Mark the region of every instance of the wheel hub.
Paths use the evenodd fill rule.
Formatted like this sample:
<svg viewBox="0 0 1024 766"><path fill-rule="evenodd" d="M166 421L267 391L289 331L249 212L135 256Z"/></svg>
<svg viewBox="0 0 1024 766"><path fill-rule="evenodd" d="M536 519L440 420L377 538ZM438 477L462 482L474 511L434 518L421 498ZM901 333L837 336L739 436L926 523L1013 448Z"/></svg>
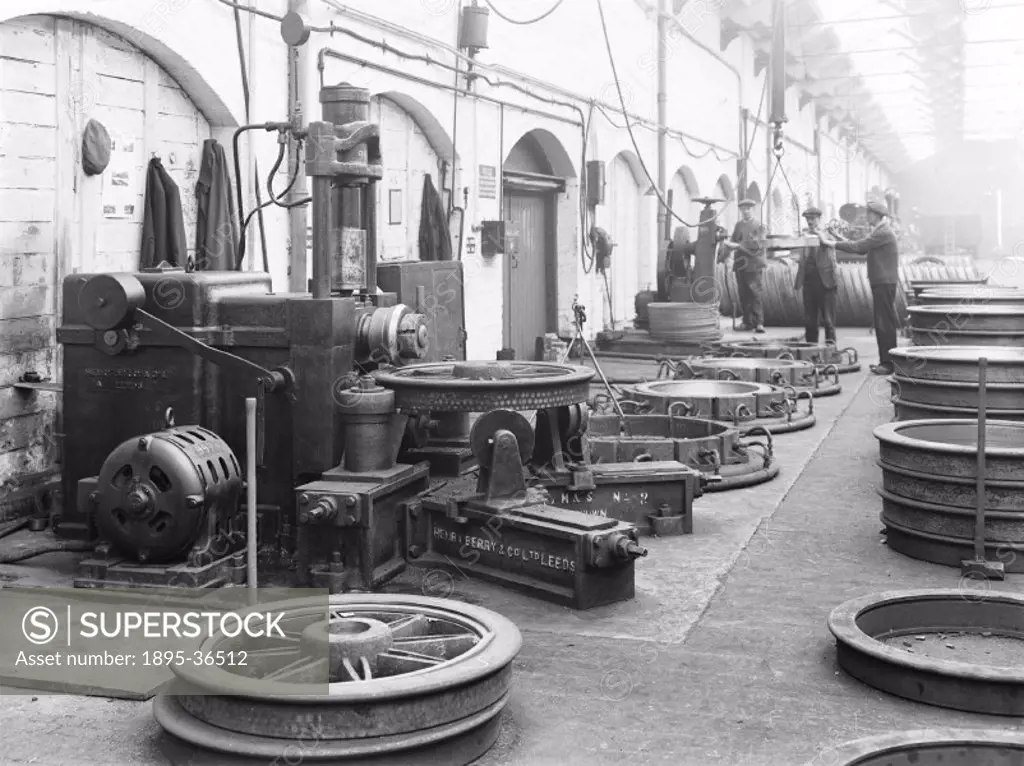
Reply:
<svg viewBox="0 0 1024 766"><path fill-rule="evenodd" d="M303 631L301 640L304 650L312 657L328 656L330 683L371 679L378 669L378 656L390 650L394 643L394 637L389 626L384 622L372 618L339 617L320 622L314 623Z"/></svg>

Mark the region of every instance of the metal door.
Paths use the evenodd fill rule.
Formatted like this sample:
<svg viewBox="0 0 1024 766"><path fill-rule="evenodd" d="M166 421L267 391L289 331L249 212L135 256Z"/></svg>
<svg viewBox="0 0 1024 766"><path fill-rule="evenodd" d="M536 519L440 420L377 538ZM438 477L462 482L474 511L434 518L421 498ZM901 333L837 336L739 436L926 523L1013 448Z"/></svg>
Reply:
<svg viewBox="0 0 1024 766"><path fill-rule="evenodd" d="M534 360L536 355L536 339L548 332L548 286L547 282L549 253L548 213L549 199L546 195L510 194L505 197L506 253L505 336L506 346L515 350L517 359Z"/></svg>

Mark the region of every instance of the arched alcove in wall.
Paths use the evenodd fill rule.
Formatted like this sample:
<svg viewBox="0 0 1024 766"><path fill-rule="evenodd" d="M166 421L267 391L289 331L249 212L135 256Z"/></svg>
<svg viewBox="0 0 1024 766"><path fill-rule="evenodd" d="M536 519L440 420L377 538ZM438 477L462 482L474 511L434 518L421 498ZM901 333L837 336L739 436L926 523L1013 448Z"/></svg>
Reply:
<svg viewBox="0 0 1024 766"><path fill-rule="evenodd" d="M616 245L612 257L612 266L609 273L612 318L617 324L632 317L634 296L644 285L640 285L640 275L645 272L649 255L645 252L644 239L646 233L644 214L644 194L648 188L643 170L636 155L630 151L621 151L609 163L607 174L606 211L602 218L603 225ZM652 268L656 270L656 259Z"/></svg>
<svg viewBox="0 0 1024 766"><path fill-rule="evenodd" d="M762 201L762 196L760 188L756 182L753 182L749 184L746 195L746 198L751 200L760 205Z"/></svg>
<svg viewBox="0 0 1024 766"><path fill-rule="evenodd" d="M194 255L198 214L195 188L201 167L204 142L212 136L212 126L234 126L238 121L220 97L184 60L153 37L96 14L11 16L11 10L62 10L46 3L30 1L0 4L0 133L4 183L0 192L0 245L14 258L17 290L10 294L0 288L0 316L14 309L25 324L28 353L15 363L61 380L60 352L52 328L62 311L62 282L70 273L130 272L139 270L147 171L151 158L157 157L179 192L187 253L180 254L182 267L188 254ZM55 456L44 448L45 434L53 428L54 409L49 400L25 415L19 429L36 435L27 442L2 450L3 466L19 465L30 471L49 469ZM104 126L112 139L112 159L102 174L86 175L82 167L82 132L91 118ZM0 431L6 415L0 413Z"/></svg>
<svg viewBox="0 0 1024 766"><path fill-rule="evenodd" d="M700 196L699 186L695 175L690 167L683 165L675 172L670 183L670 190L672 194L672 209L676 216L687 221L694 221L697 217L697 212L694 207L692 200ZM682 224L673 217L669 224L671 230Z"/></svg>
<svg viewBox="0 0 1024 766"><path fill-rule="evenodd" d="M548 130L538 128L529 131L519 138L509 151L503 163L503 170L515 172L531 172L563 178L575 178L577 174L573 163L564 147L557 137Z"/></svg>
<svg viewBox="0 0 1024 766"><path fill-rule="evenodd" d="M714 196L725 201L720 207L720 211L718 221L720 225L731 231L735 224L737 219L737 210L734 187L731 181L727 175L723 174L716 181L715 191Z"/></svg>
<svg viewBox="0 0 1024 766"><path fill-rule="evenodd" d="M453 175L458 165L458 158L450 136L434 115L420 102L409 95L393 91L375 94L371 101L370 119L380 126L384 176L377 185L377 254L380 261L420 260L419 239L422 206L426 187L425 180L427 176L444 209L448 210L448 197L454 185Z"/></svg>
<svg viewBox="0 0 1024 766"><path fill-rule="evenodd" d="M503 311L503 346L514 349L518 359L536 359L537 338L557 329L558 272L559 236L559 220L578 220L578 200L565 194L566 179L575 177L576 172L566 150L556 136L544 129L533 129L522 135L503 158L502 173L502 218L505 224L505 241Z"/></svg>
<svg viewBox="0 0 1024 766"><path fill-rule="evenodd" d="M48 0L32 0L32 2L6 3L0 5L0 25L33 26L38 30L40 21L48 18L54 24L58 19L67 24L74 22L87 27L104 31L119 39L131 49L141 52L154 62L190 99L209 123L215 127L236 127L244 121L242 114L236 114L190 61L178 51L167 45L143 26L139 28L105 14L101 9L81 12L68 11L66 2L52 2ZM54 47L42 41L46 38L45 25L43 34L36 33L41 50L56 52ZM119 57L116 51L107 54L97 63L104 64ZM4 48L6 56L16 48Z"/></svg>

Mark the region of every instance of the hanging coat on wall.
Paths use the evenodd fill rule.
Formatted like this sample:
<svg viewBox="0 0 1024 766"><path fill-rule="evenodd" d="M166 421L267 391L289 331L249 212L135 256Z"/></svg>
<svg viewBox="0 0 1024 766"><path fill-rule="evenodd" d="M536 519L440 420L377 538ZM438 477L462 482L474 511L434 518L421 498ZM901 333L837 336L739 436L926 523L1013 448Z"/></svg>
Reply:
<svg viewBox="0 0 1024 766"><path fill-rule="evenodd" d="M215 139L204 140L200 174L196 187L197 204L196 270L234 270L236 266L236 255L238 239L238 232L234 209L234 199L224 149Z"/></svg>
<svg viewBox="0 0 1024 766"><path fill-rule="evenodd" d="M180 196L177 185L163 166L159 158L155 157L150 160L147 173L143 228L140 261L140 268L149 268L165 262L175 266L186 266L187 246Z"/></svg>
<svg viewBox="0 0 1024 766"><path fill-rule="evenodd" d="M440 196L433 184L430 174L425 174L424 179L419 236L419 258L424 261L447 261L452 260L451 236L448 224L446 212Z"/></svg>

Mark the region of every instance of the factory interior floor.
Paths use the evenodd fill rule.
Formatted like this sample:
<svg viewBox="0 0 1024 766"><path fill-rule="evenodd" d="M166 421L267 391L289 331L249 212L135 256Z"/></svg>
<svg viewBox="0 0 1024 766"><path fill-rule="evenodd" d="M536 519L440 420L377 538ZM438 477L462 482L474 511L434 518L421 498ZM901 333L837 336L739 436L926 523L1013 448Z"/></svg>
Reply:
<svg viewBox="0 0 1024 766"><path fill-rule="evenodd" d="M680 766L833 766L832 747L849 740L896 730L961 728L1021 729L1015 719L962 714L895 699L846 677L836 666L834 642L825 623L833 607L864 594L912 587L985 588L960 579L960 571L911 560L887 549L880 534L876 426L892 419L888 384L866 372L875 358L873 337L863 328L840 332L841 344L859 349L863 370L842 376L843 393L815 401L816 425L811 429L775 437L775 450L782 474L765 485L704 496L695 503L693 536L648 540L650 555L636 563L636 599L579 614L501 588L456 578L450 597L485 606L513 620L523 634L523 648L514 665L513 691L497 745L477 763L488 765L673 764ZM163 734L152 718L149 704L94 698L21 695L0 698L3 744L0 764L190 765L189 751ZM987 587L1020 591L1024 576L1010 576ZM608 374L637 370L636 362L603 361ZM797 331L776 329L768 337L793 337Z"/></svg>

